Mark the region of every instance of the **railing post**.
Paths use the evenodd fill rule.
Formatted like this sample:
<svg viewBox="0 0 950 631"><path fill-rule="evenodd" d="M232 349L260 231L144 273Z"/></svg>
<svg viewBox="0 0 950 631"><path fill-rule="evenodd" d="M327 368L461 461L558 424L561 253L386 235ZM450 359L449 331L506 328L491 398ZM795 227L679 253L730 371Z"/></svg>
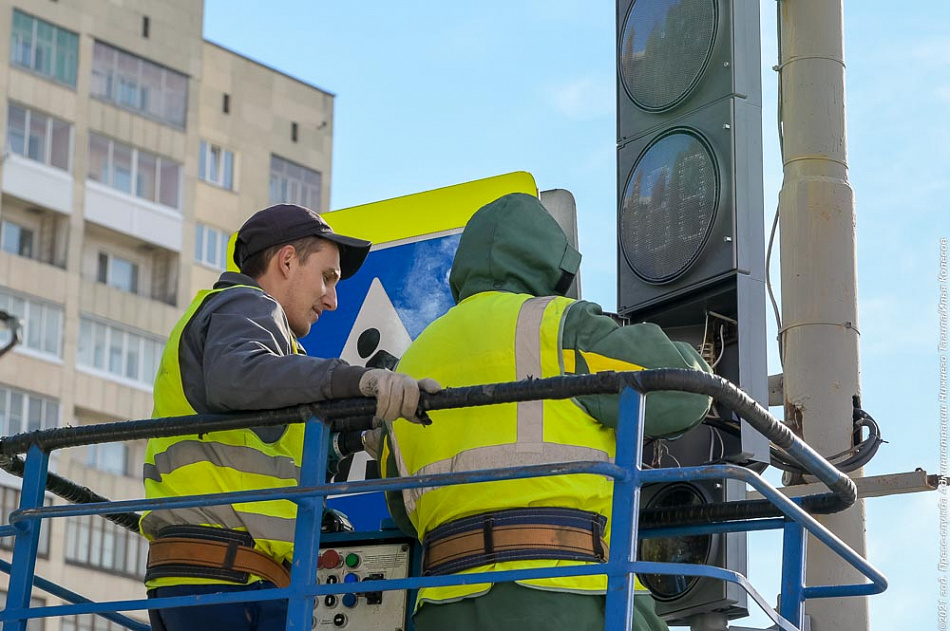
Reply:
<svg viewBox="0 0 950 631"><path fill-rule="evenodd" d="M636 560L637 548L640 483L640 464L642 457L644 399L642 395L627 386L620 395L620 413L617 431L616 465L625 468L628 475L621 479L614 479L611 521L611 539L610 554L612 562L617 561L624 565ZM624 568L623 572L609 569L605 615L607 631L632 629L634 613L633 600L635 589L634 582L635 576Z"/></svg>
<svg viewBox="0 0 950 631"><path fill-rule="evenodd" d="M15 608L27 609L30 604L35 568L35 564L38 551L41 520L37 518L18 522L13 552L12 568L9 581L6 609ZM47 473L49 454L34 445L29 449L26 460L19 505L20 509L38 508L43 506ZM16 621L7 621L2 624L4 631L26 631L28 620L20 619Z"/></svg>
<svg viewBox="0 0 950 631"><path fill-rule="evenodd" d="M317 559L319 552L324 496L312 496L296 500L297 508L293 563L291 570L291 588L292 596L289 601L286 630L291 631L309 631L312 626L313 607L314 597L305 593L316 580ZM306 425L304 439L302 464L299 485L304 488L325 484L329 438L329 426L316 419L310 419Z"/></svg>
<svg viewBox="0 0 950 631"><path fill-rule="evenodd" d="M807 539L802 525L787 517L785 521L783 543L782 586L780 608L780 615L801 630L804 623L804 587Z"/></svg>

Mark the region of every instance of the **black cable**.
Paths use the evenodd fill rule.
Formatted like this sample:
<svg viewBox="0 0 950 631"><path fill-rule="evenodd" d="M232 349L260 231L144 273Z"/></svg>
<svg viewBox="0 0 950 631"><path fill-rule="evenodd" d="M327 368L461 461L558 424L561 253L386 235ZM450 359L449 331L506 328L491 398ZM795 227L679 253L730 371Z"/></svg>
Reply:
<svg viewBox="0 0 950 631"><path fill-rule="evenodd" d="M57 474L50 472L47 476L46 490L72 503L105 503L111 500L96 493L91 490ZM124 513L106 514L102 516L116 524L137 533L140 516L132 511ZM25 462L17 456L0 456L0 469L18 477L22 478L25 468Z"/></svg>
<svg viewBox="0 0 950 631"><path fill-rule="evenodd" d="M840 471L849 473L864 467L876 454L881 445L886 442L882 437L879 425L867 412L860 408L860 399L856 395L852 400L855 405L853 413L855 439L857 441L854 447L841 454L826 458ZM783 471L799 474L809 473L781 450L770 445L770 464ZM735 436L739 436L741 431L738 423L717 419L705 419L704 424L727 432ZM868 438L861 438L865 427L868 431ZM846 454L851 454L846 458L841 458ZM745 467L747 463L738 463Z"/></svg>
<svg viewBox="0 0 950 631"><path fill-rule="evenodd" d="M0 349L0 356L3 356L21 341L22 328L20 320L16 316L5 311L0 310L0 322L3 322L10 331L11 335L10 341Z"/></svg>
<svg viewBox="0 0 950 631"><path fill-rule="evenodd" d="M4 437L0 441L0 454L12 455L26 453L33 444L45 451L90 444L193 434L301 422L316 418L326 420L332 431L346 432L372 429L376 402L374 398L351 398L278 409L228 414L208 414L127 421L41 430ZM606 372L589 375L575 375L446 389L435 394L421 393L419 411L423 416L427 411L542 399L563 399L587 395L618 393L625 384L623 373Z"/></svg>
<svg viewBox="0 0 950 631"><path fill-rule="evenodd" d="M565 399L583 395L616 393L628 385L642 393L665 390L675 390L708 395L727 406L794 459L809 463L808 471L828 486L832 493L809 496L801 501L814 512L833 512L846 509L856 501L858 491L852 480L837 470L750 397L723 378L692 370L662 369L620 373L607 372L590 375L553 377L545 379L447 389L432 395L422 393L419 412L511 402L544 399ZM13 455L26 452L33 444L46 451L64 447L141 438L194 434L198 428L203 433L256 426L302 422L314 417L326 420L334 431L356 431L370 428L376 400L365 398L333 401L284 409L231 415L202 415L133 421L36 431L0 439L0 454ZM771 515L757 500L704 505L697 518L696 508L665 509L673 520L699 518L707 521ZM648 513L648 519L654 519L657 514Z"/></svg>
<svg viewBox="0 0 950 631"><path fill-rule="evenodd" d="M720 523L783 516L779 508L764 499L687 506L641 509L639 525L645 530L674 526L686 526L707 524L713 522ZM801 506L807 512L813 514L829 514L842 511L841 500L833 493L810 495L801 499Z"/></svg>

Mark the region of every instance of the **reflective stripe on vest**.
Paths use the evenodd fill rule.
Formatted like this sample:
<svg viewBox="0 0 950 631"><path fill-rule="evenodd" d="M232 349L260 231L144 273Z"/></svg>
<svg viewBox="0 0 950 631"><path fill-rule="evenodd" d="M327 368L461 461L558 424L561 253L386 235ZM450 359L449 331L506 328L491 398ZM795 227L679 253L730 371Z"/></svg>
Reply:
<svg viewBox="0 0 950 631"><path fill-rule="evenodd" d="M300 468L291 457L268 455L248 446L236 446L189 439L185 438L168 446L164 452L154 454L154 463L146 463L143 467L143 478L162 483L162 476L170 474L177 469L198 463L207 462L219 467L225 467L245 473L258 474L265 471L274 477L299 482Z"/></svg>
<svg viewBox="0 0 950 631"><path fill-rule="evenodd" d="M611 461L615 448L615 433L592 418L574 400L549 400L523 404L516 403L430 412L434 424L424 428L401 420L391 424L388 445L401 476L454 472L577 461ZM538 298L501 292L485 292L466 299L428 327L405 353L396 370L416 377L431 376L447 388L564 374L561 341L564 315L574 301L559 297ZM527 506L555 506L590 510L609 516L612 497L612 479L586 473L561 476L513 480L403 491L403 499L409 516L421 537L430 529L457 518L494 510ZM607 578L598 576L518 581L535 588L590 594L604 592ZM491 586L479 584L420 590L419 601L447 602L484 593ZM577 565L577 561L531 561L500 562L480 569L510 569Z"/></svg>
<svg viewBox="0 0 950 631"><path fill-rule="evenodd" d="M544 311L553 299L552 297L532 298L523 303L519 311L515 333L515 363L517 380L542 377L541 343L541 327ZM523 454L540 453L544 450L543 435L543 414L544 404L543 400L518 402L516 451Z"/></svg>
<svg viewBox="0 0 950 631"><path fill-rule="evenodd" d="M542 465L576 461L612 461L611 455L603 450L580 446L544 442L544 400L517 402L517 439L513 447L518 454L516 464L520 466ZM540 330L544 311L555 297L541 297L526 300L519 310L515 330L515 347L514 356L517 380L542 377L541 340ZM449 458L424 466L412 474L400 469L401 475L428 475L502 468L513 466L511 444L475 448L463 451ZM433 487L406 489L403 494L407 512L413 512L419 498ZM397 463L401 463L401 456L396 454Z"/></svg>
<svg viewBox="0 0 950 631"><path fill-rule="evenodd" d="M167 526L177 525L212 524L229 529L271 533L272 540L293 540L295 529L295 519L291 517L282 517L237 510L234 505L222 505L168 510L156 510L149 512L147 517L155 532Z"/></svg>
<svg viewBox="0 0 950 631"><path fill-rule="evenodd" d="M304 429L302 424L290 424L278 439L266 442L256 432L247 429L220 431L203 434L149 439L143 471L146 498L178 497L246 490L297 486L299 479ZM288 500L270 500L261 502L179 509L163 509L144 513L140 523L142 533L151 539L161 528L172 525L207 525L247 531L255 538L255 548L280 562L292 555L295 527L296 505ZM197 413L185 395L179 360L181 338L186 328L208 301L221 292L238 289L264 291L254 286L235 286L200 292L172 331L163 353L155 384L153 417L183 416ZM148 587L215 582L207 580L164 578L148 582ZM291 338L292 352L300 352L296 342Z"/></svg>

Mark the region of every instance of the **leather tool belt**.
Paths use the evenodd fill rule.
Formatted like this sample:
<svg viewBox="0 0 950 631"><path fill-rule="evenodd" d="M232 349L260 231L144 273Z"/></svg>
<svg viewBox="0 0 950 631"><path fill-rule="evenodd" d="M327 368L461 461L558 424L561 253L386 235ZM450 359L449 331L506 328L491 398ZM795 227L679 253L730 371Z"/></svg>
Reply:
<svg viewBox="0 0 950 631"><path fill-rule="evenodd" d="M423 575L442 575L456 573L491 563L522 560L567 560L589 562L605 562L610 554L603 534L608 519L601 514L573 509L536 507L503 510L485 513L452 521L430 531L424 538Z"/></svg>
<svg viewBox="0 0 950 631"><path fill-rule="evenodd" d="M161 578L201 578L221 580L242 584L246 584L253 574L282 587L290 585L290 572L285 566L254 548L254 540L248 532L202 526L171 526L161 530L154 541L150 543L145 581Z"/></svg>

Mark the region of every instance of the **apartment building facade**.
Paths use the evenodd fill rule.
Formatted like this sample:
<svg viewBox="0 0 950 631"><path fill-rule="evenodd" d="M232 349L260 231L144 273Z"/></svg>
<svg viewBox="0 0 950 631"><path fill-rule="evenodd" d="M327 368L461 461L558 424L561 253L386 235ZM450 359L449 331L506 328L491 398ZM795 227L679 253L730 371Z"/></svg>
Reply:
<svg viewBox="0 0 950 631"><path fill-rule="evenodd" d="M324 212L329 204L334 95L202 39L203 2L191 0L0 0L0 65L0 308L23 319L23 342L0 360L0 435L37 429L149 417L151 410L151 386L165 337L198 289L210 287L224 267L227 238L253 212L273 202L292 201ZM43 551L36 573L96 599L141 598L146 547L143 539L102 519L86 517L52 521L42 536ZM57 472L115 500L142 497L140 475L145 443L95 445L56 452L52 462ZM32 622L30 629L85 631L120 627L92 615ZM0 473L0 519L17 506L19 479ZM0 541L0 557L10 558L11 541ZM36 602L60 602L39 591ZM0 598L5 597L6 576L0 576Z"/></svg>

